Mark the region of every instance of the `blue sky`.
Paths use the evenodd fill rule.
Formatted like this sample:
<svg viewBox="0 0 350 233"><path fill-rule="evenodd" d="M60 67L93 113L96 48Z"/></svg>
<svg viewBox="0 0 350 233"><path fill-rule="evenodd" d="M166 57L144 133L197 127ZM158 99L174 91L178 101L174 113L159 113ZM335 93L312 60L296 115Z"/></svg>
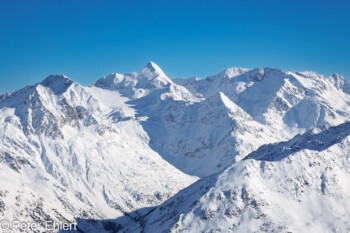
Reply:
<svg viewBox="0 0 350 233"><path fill-rule="evenodd" d="M89 85L101 77L113 72L123 73L140 70L150 59L156 63L171 77L188 77L193 76L206 77L229 67L243 67L247 68L272 67L298 71L311 70L327 75L336 72L350 79L350 0L316 1L263 0L225 1L220 0L212 1L143 1L37 0L0 0L0 94L40 81L50 74L64 74L84 85Z"/></svg>

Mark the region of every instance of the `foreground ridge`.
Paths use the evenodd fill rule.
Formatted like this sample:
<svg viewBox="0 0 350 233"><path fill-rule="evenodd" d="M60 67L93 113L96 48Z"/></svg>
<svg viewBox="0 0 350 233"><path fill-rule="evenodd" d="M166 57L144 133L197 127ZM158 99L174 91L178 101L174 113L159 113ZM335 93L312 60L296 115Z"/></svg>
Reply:
<svg viewBox="0 0 350 233"><path fill-rule="evenodd" d="M350 228L349 213L350 197L349 190L350 178L349 169L350 121L341 125L327 129L317 129L298 136L286 142L263 146L253 152L243 160L234 164L221 173L202 179L171 198L147 215L144 220L145 224L142 229L133 229L134 232L142 231L147 232L203 232L208 231L241 232L336 232L347 232Z"/></svg>

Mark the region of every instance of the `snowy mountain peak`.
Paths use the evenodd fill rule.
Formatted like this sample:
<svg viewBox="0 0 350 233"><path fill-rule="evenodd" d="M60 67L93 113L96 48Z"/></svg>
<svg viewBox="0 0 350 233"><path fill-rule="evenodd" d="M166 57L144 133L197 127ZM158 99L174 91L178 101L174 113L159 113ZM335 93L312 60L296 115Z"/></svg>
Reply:
<svg viewBox="0 0 350 233"><path fill-rule="evenodd" d="M123 95L129 97L133 99L138 99L142 97L147 96L153 90L162 89L170 86L168 85L174 84L172 80L166 76L159 66L152 62L149 62L143 69L138 72L134 72L123 74L114 73L104 77L92 84L92 86L98 87L111 90L117 90Z"/></svg>
<svg viewBox="0 0 350 233"><path fill-rule="evenodd" d="M56 95L61 94L70 86L73 84L73 83L74 82L64 75L50 75L40 83L43 86L50 88Z"/></svg>
<svg viewBox="0 0 350 233"><path fill-rule="evenodd" d="M148 62L142 70L148 69L149 70L153 72L161 72L163 73L162 69L155 63L151 61L149 62Z"/></svg>
<svg viewBox="0 0 350 233"><path fill-rule="evenodd" d="M220 74L225 77L232 78L236 76L240 75L249 71L249 69L243 68L231 67L233 68L229 68L221 72Z"/></svg>
<svg viewBox="0 0 350 233"><path fill-rule="evenodd" d="M70 82L68 81L72 82L74 82L67 77L68 76L62 75L50 75L44 79L41 83L43 86L45 82L46 83L50 83L59 81Z"/></svg>
<svg viewBox="0 0 350 233"><path fill-rule="evenodd" d="M333 74L329 76L332 77L334 79L346 79L344 77L336 73Z"/></svg>
<svg viewBox="0 0 350 233"><path fill-rule="evenodd" d="M170 78L168 78L161 68L156 64L154 62L150 61L141 71L137 72L136 76L139 81L139 84L144 84L147 86L150 84L155 87L162 87L172 82ZM148 82L151 81L151 83Z"/></svg>
<svg viewBox="0 0 350 233"><path fill-rule="evenodd" d="M141 79L146 78L150 80L153 80L156 79L158 83L159 82L166 85L166 84L171 83L172 83L171 79L169 79L163 71L158 65L151 61L150 62L146 64L146 65L142 70L137 73L138 79Z"/></svg>
<svg viewBox="0 0 350 233"><path fill-rule="evenodd" d="M222 71L216 75L207 77L207 80L210 81L220 80L227 79L229 80L233 78L234 77L241 75L251 70L243 68L231 67L233 68L229 68Z"/></svg>

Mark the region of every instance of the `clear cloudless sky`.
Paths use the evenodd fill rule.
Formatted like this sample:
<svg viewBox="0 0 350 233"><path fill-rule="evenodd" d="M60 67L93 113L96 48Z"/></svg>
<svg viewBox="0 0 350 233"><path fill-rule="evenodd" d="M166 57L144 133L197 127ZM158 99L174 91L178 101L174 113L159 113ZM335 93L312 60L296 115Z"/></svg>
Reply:
<svg viewBox="0 0 350 233"><path fill-rule="evenodd" d="M64 74L84 85L89 85L101 77L114 72L123 73L140 70L150 59L158 64L170 78L195 76L204 77L215 74L224 69L231 67L255 68L260 67L273 67L296 71L312 70L325 75L337 73L350 79L350 0L315 1L311 0L255 0L227 1L221 0L209 1L205 0L197 1L145 1L126 0L122 1L84 0L0 0L0 93L11 91L40 81L50 74Z"/></svg>

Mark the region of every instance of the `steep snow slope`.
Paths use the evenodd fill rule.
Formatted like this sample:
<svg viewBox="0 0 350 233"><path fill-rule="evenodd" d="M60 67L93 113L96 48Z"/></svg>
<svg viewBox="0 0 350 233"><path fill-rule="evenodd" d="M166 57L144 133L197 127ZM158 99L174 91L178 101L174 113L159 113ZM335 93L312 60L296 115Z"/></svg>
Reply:
<svg viewBox="0 0 350 233"><path fill-rule="evenodd" d="M73 222L76 217L97 219L106 218L114 218L138 209L159 204L197 179L184 174L166 162L148 146L149 138L140 123L144 119L135 117L135 111L127 103L128 99L120 97L117 93L98 88L89 88L83 87L64 76L50 76L42 82L15 92L0 96L0 160L0 214L1 218L43 223L47 220L55 220Z"/></svg>
<svg viewBox="0 0 350 233"><path fill-rule="evenodd" d="M317 129L295 137L289 141L263 146L242 160L234 164L223 172L203 179L190 186L165 202L145 217L143 227L131 229L130 231L138 232L142 230L146 232L268 232L348 232L350 228L350 153L350 121L336 127Z"/></svg>
<svg viewBox="0 0 350 233"><path fill-rule="evenodd" d="M274 135L267 127L255 121L245 112L222 93L210 97L203 101L190 104L184 101L175 101L171 99L165 100L156 105L138 108L139 112L149 117L148 121L142 122L144 127L151 139L151 146L163 156L166 160L186 173L204 177L222 170L237 159L257 148L262 144L269 142L276 141L278 135Z"/></svg>
<svg viewBox="0 0 350 233"><path fill-rule="evenodd" d="M157 65L151 62L140 71L128 74L112 74L101 79L94 83L93 86L113 91L134 100L128 102L136 111L138 117L148 117L142 124L150 138L150 146L169 162L185 173L202 177L221 171L233 162L240 159L263 144L280 140L284 135L273 131L267 127L257 122L239 106L218 89L205 99L201 93L191 91L169 79ZM192 79L183 83L195 82L199 79ZM245 69L240 69L235 73L246 71ZM180 79L175 82L181 83Z"/></svg>

